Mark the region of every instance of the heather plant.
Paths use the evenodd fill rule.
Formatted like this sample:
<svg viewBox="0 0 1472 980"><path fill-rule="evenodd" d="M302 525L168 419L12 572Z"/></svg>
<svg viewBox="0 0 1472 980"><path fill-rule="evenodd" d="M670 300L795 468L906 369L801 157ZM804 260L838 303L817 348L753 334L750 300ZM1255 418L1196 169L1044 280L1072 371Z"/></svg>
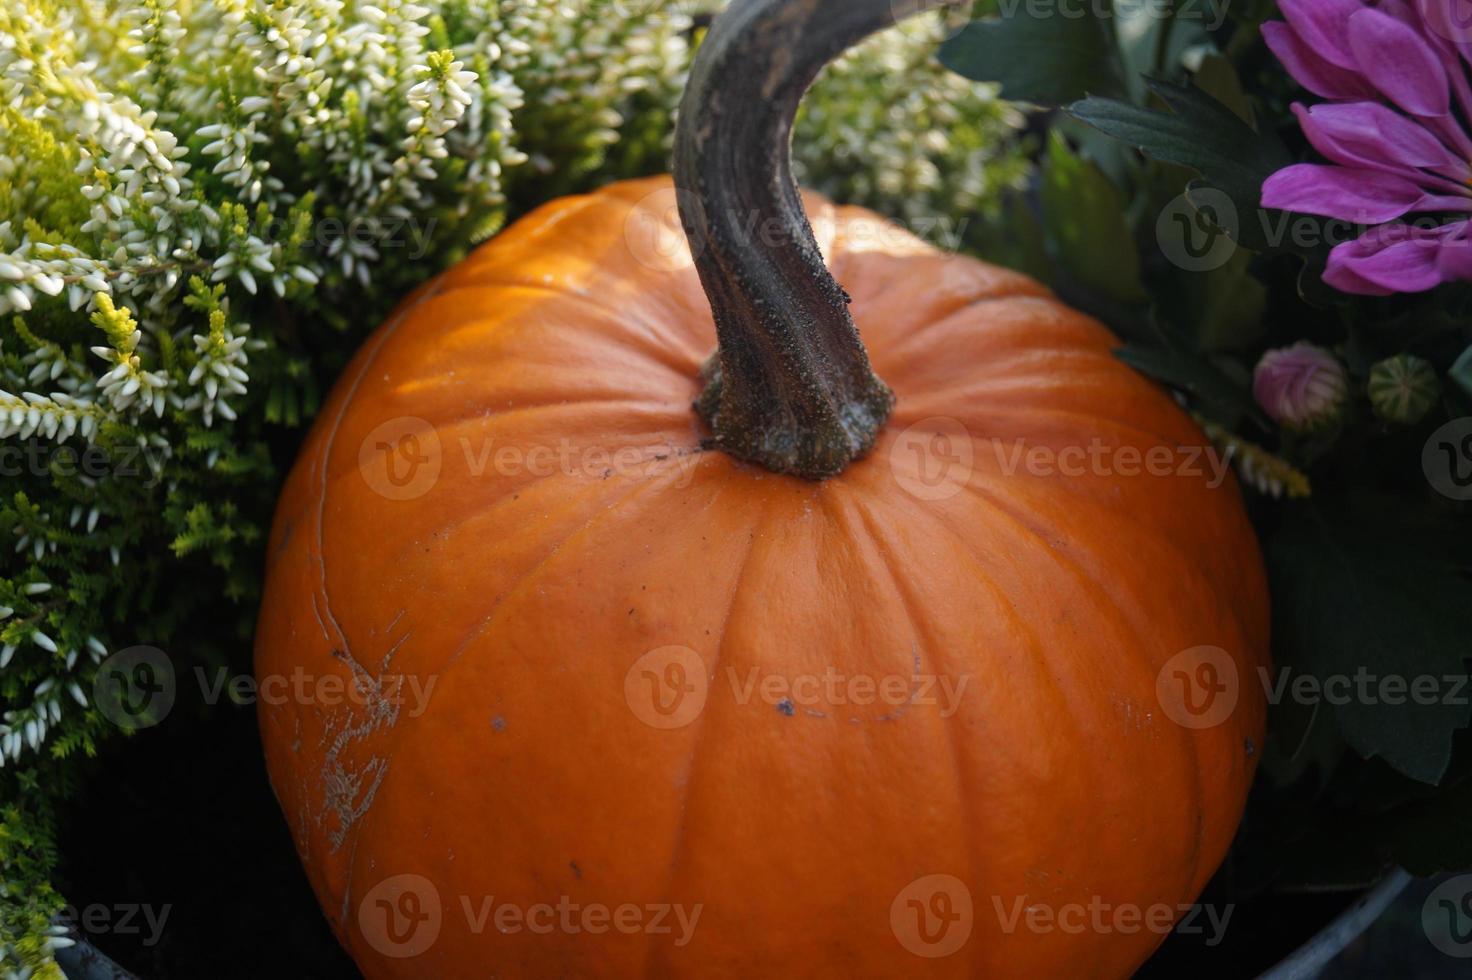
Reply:
<svg viewBox="0 0 1472 980"><path fill-rule="evenodd" d="M96 703L98 668L120 649L188 637L186 657L246 669L263 536L281 473L338 369L396 298L532 205L606 180L666 169L671 124L702 11L697 3L590 0L10 0L0 8L0 535L0 701L0 973L58 976L51 952L70 942L53 920L63 898L53 887L55 815L104 738L120 734ZM934 36L911 29L881 37L837 65L821 82L795 141L803 176L817 186L910 220L984 210L997 189L1022 178L1012 109L933 65Z"/></svg>

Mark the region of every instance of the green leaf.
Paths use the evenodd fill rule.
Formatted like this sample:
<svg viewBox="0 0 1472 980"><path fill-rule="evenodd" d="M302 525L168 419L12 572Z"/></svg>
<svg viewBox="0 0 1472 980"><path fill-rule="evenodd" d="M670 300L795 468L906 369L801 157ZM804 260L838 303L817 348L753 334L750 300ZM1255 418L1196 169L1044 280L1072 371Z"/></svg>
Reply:
<svg viewBox="0 0 1472 980"><path fill-rule="evenodd" d="M1472 834L1467 834L1467 828L1472 825L1472 781L1466 781L1432 800L1418 802L1401 810L1391 832L1389 842L1392 858L1407 870L1419 876L1429 876L1448 871L1464 870L1472 865Z"/></svg>
<svg viewBox="0 0 1472 980"><path fill-rule="evenodd" d="M1047 249L1047 235L1040 216L1022 192L1009 192L1001 201L1001 221L987 222L981 233L967 241L983 260L1022 272L1051 286L1055 270Z"/></svg>
<svg viewBox="0 0 1472 980"><path fill-rule="evenodd" d="M1126 304L1143 302L1148 297L1144 288L1138 251L1125 217L1125 205L1119 190L1096 165L1074 153L1062 136L1055 132L1051 137L1042 172L1040 193L1046 228L1059 265L1070 278L1087 289Z"/></svg>
<svg viewBox="0 0 1472 980"><path fill-rule="evenodd" d="M1292 162L1278 140L1258 133L1231 109L1198 88L1153 79L1147 83L1151 91L1165 102L1171 112L1156 111L1105 98L1089 98L1073 104L1066 110L1071 116L1131 145L1153 159L1190 168L1231 198L1240 215L1258 214L1262 185L1268 176ZM1264 251L1267 245L1256 221L1237 220L1238 227L1225 229L1249 247Z"/></svg>
<svg viewBox="0 0 1472 980"><path fill-rule="evenodd" d="M1472 395L1472 346L1470 346L1457 358L1447 375L1468 395Z"/></svg>
<svg viewBox="0 0 1472 980"><path fill-rule="evenodd" d="M1408 777L1433 785L1440 781L1450 761L1454 734L1472 720L1472 691L1458 690L1444 678L1466 674L1472 625L1472 588L1442 551L1431 525L1415 525L1406 516L1405 502L1368 500L1349 503L1318 502L1287 509L1283 525L1267 543L1275 613L1275 656L1281 668L1325 682L1332 677L1350 677L1349 695L1326 702L1347 742L1365 758L1378 757ZM1412 685L1421 677L1435 678L1435 697L1410 695ZM1381 683L1390 677L1407 689L1399 694Z"/></svg>
<svg viewBox="0 0 1472 980"><path fill-rule="evenodd" d="M1223 267L1204 273L1182 273L1187 301L1198 316L1193 327L1200 350L1210 353L1245 350L1258 342L1265 331L1264 318L1267 301L1267 288L1250 271L1253 255L1245 250L1237 250Z"/></svg>
<svg viewBox="0 0 1472 980"><path fill-rule="evenodd" d="M1033 10L1025 4L996 18L973 21L941 46L938 57L947 68L975 81L1000 82L1002 98L1052 107L1071 102L1092 93L1122 96L1124 88L1109 20L1093 12L1060 19L1054 10Z"/></svg>
<svg viewBox="0 0 1472 980"><path fill-rule="evenodd" d="M1190 396L1194 404L1206 415L1229 429L1236 428L1244 418L1258 418L1247 379L1233 377L1222 365L1188 346L1173 332L1156 327L1154 344L1130 343L1115 353L1118 358L1141 372Z"/></svg>
<svg viewBox="0 0 1472 980"><path fill-rule="evenodd" d="M1232 111L1238 118L1255 130L1255 117L1250 97L1245 92L1233 61L1225 55L1217 53L1204 58L1193 77L1196 86L1204 93Z"/></svg>

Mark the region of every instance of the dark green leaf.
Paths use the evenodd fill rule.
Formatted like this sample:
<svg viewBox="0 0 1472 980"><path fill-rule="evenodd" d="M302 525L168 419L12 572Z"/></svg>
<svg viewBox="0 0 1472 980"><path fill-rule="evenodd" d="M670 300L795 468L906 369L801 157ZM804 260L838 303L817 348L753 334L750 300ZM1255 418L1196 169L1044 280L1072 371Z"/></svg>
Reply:
<svg viewBox="0 0 1472 980"><path fill-rule="evenodd" d="M1120 359L1145 374L1189 395L1194 403L1207 415L1228 428L1235 428L1245 417L1257 417L1247 383L1231 376L1208 357L1189 348L1174 335L1157 329L1155 344L1130 343L1115 353Z"/></svg>
<svg viewBox="0 0 1472 980"><path fill-rule="evenodd" d="M1459 871L1472 867L1472 835L1466 831L1472 824L1472 781L1466 781L1431 800L1421 801L1401 809L1390 836L1391 857L1414 875L1429 876L1448 871Z"/></svg>
<svg viewBox="0 0 1472 980"><path fill-rule="evenodd" d="M1358 502L1354 506L1319 504L1291 508L1267 546L1274 598L1276 656L1281 668L1325 682L1331 677L1352 679L1348 695L1330 704L1344 738L1361 756L1380 758L1409 777L1433 785L1440 780L1450 760L1454 733L1466 727L1472 714L1472 693L1446 678L1466 675L1472 630L1472 587L1439 552L1439 541L1403 517L1404 504ZM1435 696L1410 697L1411 686L1421 677L1435 678ZM1383 687L1389 678L1398 688Z"/></svg>
<svg viewBox="0 0 1472 980"><path fill-rule="evenodd" d="M1225 228L1239 241L1261 251L1268 246L1258 215L1262 184L1268 176L1291 163L1285 150L1276 140L1258 133L1232 110L1198 88L1151 79L1149 87L1172 111L1156 111L1105 98L1089 98L1073 104L1067 110L1072 116L1136 148L1153 159L1191 168L1230 198L1238 212L1234 227Z"/></svg>
<svg viewBox="0 0 1472 980"><path fill-rule="evenodd" d="M1041 176L1041 196L1045 225L1058 262L1071 279L1087 289L1124 304L1140 303L1146 299L1138 251L1125 218L1124 202L1118 189L1097 166L1074 153L1061 135L1053 133Z"/></svg>
<svg viewBox="0 0 1472 980"><path fill-rule="evenodd" d="M1243 88L1236 69L1231 59L1221 54L1212 54L1203 59L1193 78L1196 85L1201 91L1229 109L1246 124L1255 128L1254 114L1251 101Z"/></svg>
<svg viewBox="0 0 1472 980"><path fill-rule="evenodd" d="M1472 395L1472 347L1468 347L1456 360L1448 373L1450 378L1468 395Z"/></svg>
<svg viewBox="0 0 1472 980"><path fill-rule="evenodd" d="M1189 302L1198 315L1195 325L1195 333L1200 350L1210 353L1244 350L1257 342L1263 334L1267 295L1266 287L1250 272L1252 253L1238 249L1223 267L1203 273L1183 273Z"/></svg>
<svg viewBox="0 0 1472 980"><path fill-rule="evenodd" d="M1069 103L1091 93L1115 95L1123 92L1110 23L1096 14L1061 18L1053 11L1033 10L1023 4L997 18L974 21L940 47L939 60L954 72L975 80L1002 83L1001 95L1005 99L1053 107Z"/></svg>

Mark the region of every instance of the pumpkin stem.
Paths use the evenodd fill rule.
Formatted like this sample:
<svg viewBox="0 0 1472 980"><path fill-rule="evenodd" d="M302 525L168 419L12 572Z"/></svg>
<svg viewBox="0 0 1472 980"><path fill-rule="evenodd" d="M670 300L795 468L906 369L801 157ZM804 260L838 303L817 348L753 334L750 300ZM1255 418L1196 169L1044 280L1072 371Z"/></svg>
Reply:
<svg viewBox="0 0 1472 980"><path fill-rule="evenodd" d="M681 218L714 318L720 347L703 372L707 384L694 407L712 429L714 447L775 472L816 480L832 476L869 451L894 406L893 393L875 376L848 309L849 297L829 273L808 222L791 170L790 132L802 96L825 65L860 40L910 14L936 7L936 0L735 0L713 23L696 56L681 106L676 138L674 175Z"/></svg>

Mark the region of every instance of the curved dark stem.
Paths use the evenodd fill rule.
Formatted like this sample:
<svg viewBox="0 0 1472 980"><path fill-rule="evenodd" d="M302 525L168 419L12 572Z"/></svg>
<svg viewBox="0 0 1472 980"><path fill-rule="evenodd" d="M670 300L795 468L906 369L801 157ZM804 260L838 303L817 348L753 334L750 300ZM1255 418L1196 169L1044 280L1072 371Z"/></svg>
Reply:
<svg viewBox="0 0 1472 980"><path fill-rule="evenodd" d="M705 370L707 385L695 406L711 428L715 447L773 471L816 480L835 475L870 449L893 407L893 394L874 374L848 309L848 297L828 271L804 212L790 166L790 131L801 98L824 65L860 40L906 16L947 3L935 0L735 0L714 22L698 52L680 110L675 152L675 178L680 214L716 324L720 349Z"/></svg>

